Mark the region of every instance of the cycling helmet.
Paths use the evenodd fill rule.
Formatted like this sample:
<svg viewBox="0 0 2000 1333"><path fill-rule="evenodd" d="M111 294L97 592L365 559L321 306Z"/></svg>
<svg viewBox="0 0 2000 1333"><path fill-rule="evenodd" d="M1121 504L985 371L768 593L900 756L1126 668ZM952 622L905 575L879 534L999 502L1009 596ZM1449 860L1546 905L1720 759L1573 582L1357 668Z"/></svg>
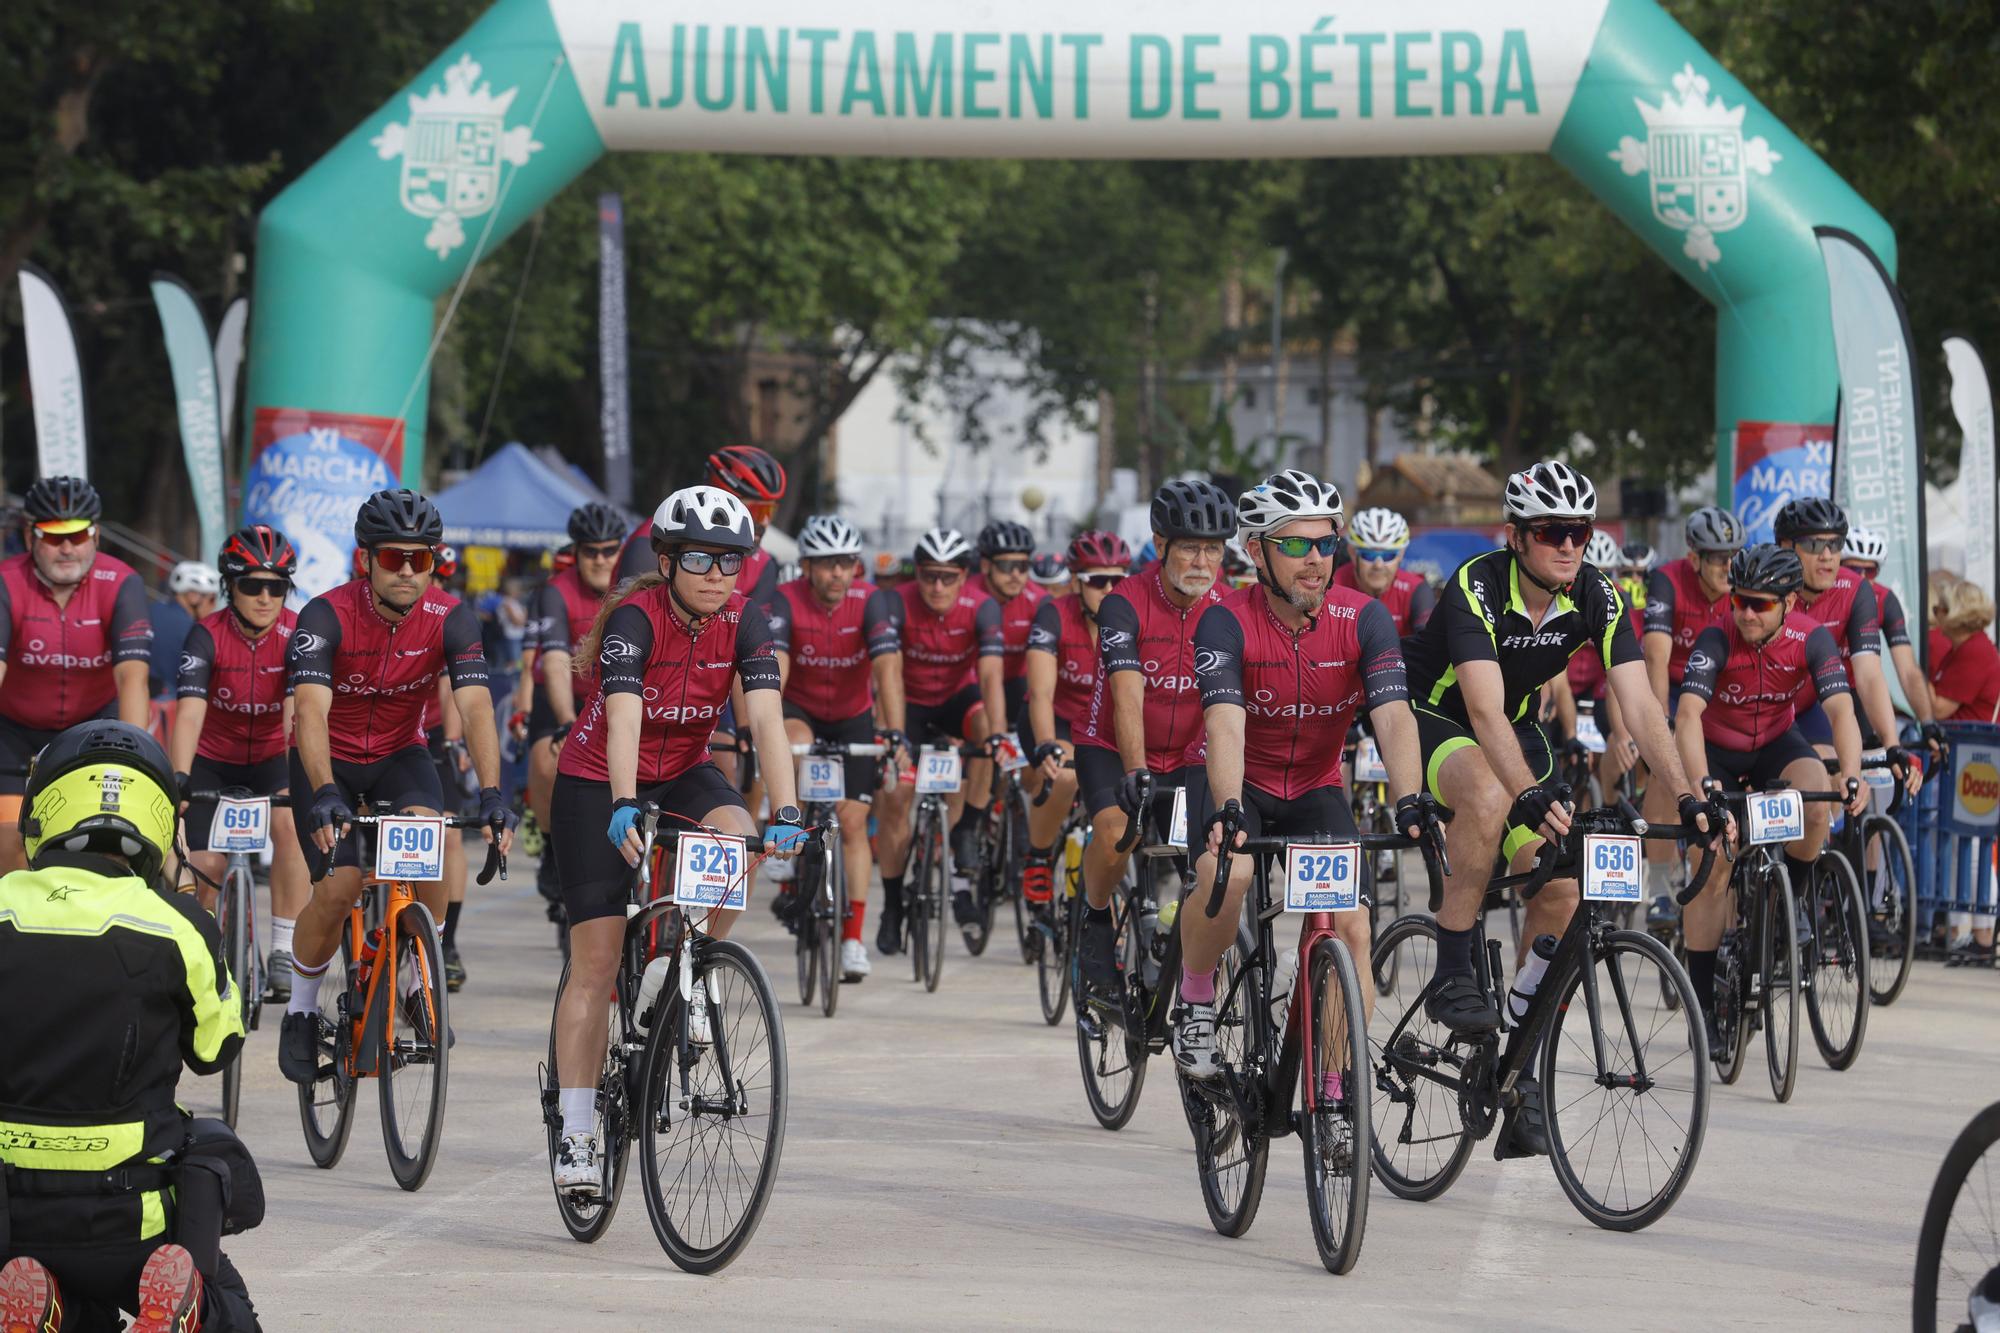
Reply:
<svg viewBox="0 0 2000 1333"><path fill-rule="evenodd" d="M754 524L742 501L732 492L708 485L697 485L674 492L663 501L654 515L650 540L657 553L685 544L700 544L749 551L757 546Z"/></svg>
<svg viewBox="0 0 2000 1333"><path fill-rule="evenodd" d="M551 557L551 574L558 574L575 567L577 560L574 543L558 548Z"/></svg>
<svg viewBox="0 0 2000 1333"><path fill-rule="evenodd" d="M1344 515L1342 499L1336 488L1296 469L1288 469L1274 474L1242 495L1237 506L1241 531L1260 536L1297 518L1330 518L1338 532Z"/></svg>
<svg viewBox="0 0 2000 1333"><path fill-rule="evenodd" d="M1363 510L1356 514L1348 532L1349 539L1354 545L1374 549L1398 549L1407 545L1410 539L1409 524L1400 514L1386 508L1376 507Z"/></svg>
<svg viewBox="0 0 2000 1333"><path fill-rule="evenodd" d="M368 549L390 542L420 543L434 546L442 540L443 526L442 516L428 497L409 489L385 489L372 495L361 504L356 516L354 534L357 545Z"/></svg>
<svg viewBox="0 0 2000 1333"><path fill-rule="evenodd" d="M216 569L198 561L183 561L174 566L168 578L168 590L175 595L192 592L210 596L218 596L221 590L221 576Z"/></svg>
<svg viewBox="0 0 2000 1333"><path fill-rule="evenodd" d="M31 762L21 829L30 863L40 865L40 856L47 849L115 851L128 859L139 876L150 881L159 872L174 841L178 788L168 756L157 740L139 727L115 720L94 720L69 728L49 743Z"/></svg>
<svg viewBox="0 0 2000 1333"><path fill-rule="evenodd" d="M1653 548L1644 541L1627 541L1621 548L1618 564L1621 568L1634 568L1644 571L1649 571L1657 564L1657 556Z"/></svg>
<svg viewBox="0 0 2000 1333"><path fill-rule="evenodd" d="M1790 549L1772 544L1762 544L1739 551L1730 563L1730 578L1734 591L1781 596L1799 589L1803 583L1803 569L1798 555Z"/></svg>
<svg viewBox="0 0 2000 1333"><path fill-rule="evenodd" d="M1869 530L1860 528L1850 528L1846 536L1843 549L1843 560L1852 560L1879 565L1886 560L1887 543L1883 537Z"/></svg>
<svg viewBox="0 0 2000 1333"><path fill-rule="evenodd" d="M1035 542L1032 533L1023 523L999 520L987 524L978 535L976 544L979 555L986 558L1007 554L1025 554L1033 551Z"/></svg>
<svg viewBox="0 0 2000 1333"><path fill-rule="evenodd" d="M1594 520L1598 509L1595 488L1588 479L1560 461L1550 460L1535 464L1508 477L1504 489L1504 507L1510 521L1523 522L1545 518L1578 518Z"/></svg>
<svg viewBox="0 0 2000 1333"><path fill-rule="evenodd" d="M1599 531L1593 534L1586 546L1584 557L1586 562L1602 571L1615 571L1620 563L1620 552L1617 542L1607 533Z"/></svg>
<svg viewBox="0 0 2000 1333"><path fill-rule="evenodd" d="M1071 570L1082 570L1088 568L1126 568L1132 563L1133 555L1129 545L1116 533L1100 529L1091 529L1076 534L1068 547L1067 564Z"/></svg>
<svg viewBox="0 0 2000 1333"><path fill-rule="evenodd" d="M1044 552L1033 556L1030 565L1030 577L1036 584L1048 587L1058 587L1069 582L1070 573L1064 557L1057 552Z"/></svg>
<svg viewBox="0 0 2000 1333"><path fill-rule="evenodd" d="M799 556L803 559L838 557L858 558L862 550L862 539L854 525L843 517L831 514L809 516L801 530L798 539Z"/></svg>
<svg viewBox="0 0 2000 1333"><path fill-rule="evenodd" d="M952 565L967 569L973 561L973 548L958 531L953 529L933 528L924 533L917 542L914 555L914 564Z"/></svg>
<svg viewBox="0 0 2000 1333"><path fill-rule="evenodd" d="M602 502L591 502L574 509L568 517L567 531L572 543L585 544L623 543L629 530L625 517L617 508Z"/></svg>
<svg viewBox="0 0 2000 1333"><path fill-rule="evenodd" d="M40 479L31 485L24 498L23 509L29 521L35 523L66 521L86 523L94 523L100 518L102 511L101 499L93 486L81 477L57 476Z"/></svg>
<svg viewBox="0 0 2000 1333"><path fill-rule="evenodd" d="M436 578L447 579L454 577L459 571L459 558L456 549L449 545L440 545L436 550L436 558L434 568Z"/></svg>
<svg viewBox="0 0 2000 1333"><path fill-rule="evenodd" d="M724 489L746 501L761 502L776 502L784 496L786 488L785 470L769 452L755 446L731 445L717 450L707 458L704 480L707 485Z"/></svg>
<svg viewBox="0 0 2000 1333"><path fill-rule="evenodd" d="M1151 531L1166 539L1225 539L1235 533L1238 523L1236 506L1224 490L1210 481L1199 479L1169 481L1158 490L1150 504Z"/></svg>
<svg viewBox="0 0 2000 1333"><path fill-rule="evenodd" d="M258 572L274 574L289 580L295 576L298 563L297 552L280 531L267 525L249 525L239 529L228 538L219 554L218 565L225 581L230 581Z"/></svg>
<svg viewBox="0 0 2000 1333"><path fill-rule="evenodd" d="M1742 523L1729 511L1717 506L1704 506L1688 516L1686 527L1687 547L1696 552L1733 552L1742 548L1746 540Z"/></svg>
<svg viewBox="0 0 2000 1333"><path fill-rule="evenodd" d="M1774 533L1778 541L1794 541L1802 537L1818 533L1831 533L1844 538L1849 528L1847 517L1841 507L1824 497L1809 497L1790 502L1778 511L1774 524Z"/></svg>
<svg viewBox="0 0 2000 1333"><path fill-rule="evenodd" d="M1254 572L1254 566L1245 547L1239 537L1231 537L1225 544L1223 564L1225 575L1232 578L1250 575Z"/></svg>

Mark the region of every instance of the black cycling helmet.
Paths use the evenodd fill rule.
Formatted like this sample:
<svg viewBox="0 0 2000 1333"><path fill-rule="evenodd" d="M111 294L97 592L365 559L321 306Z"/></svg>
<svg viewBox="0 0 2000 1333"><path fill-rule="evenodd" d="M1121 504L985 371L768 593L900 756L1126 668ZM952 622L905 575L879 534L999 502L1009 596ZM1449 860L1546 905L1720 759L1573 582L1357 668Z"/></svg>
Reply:
<svg viewBox="0 0 2000 1333"><path fill-rule="evenodd" d="M1222 488L1205 479L1172 480L1161 487L1150 502L1151 529L1167 540L1179 538L1225 540L1236 535L1238 525L1237 504Z"/></svg>
<svg viewBox="0 0 2000 1333"><path fill-rule="evenodd" d="M631 528L624 516L614 506L601 502L591 502L574 509L568 517L567 530L572 542L580 544L600 544L608 542L623 542Z"/></svg>
<svg viewBox="0 0 2000 1333"><path fill-rule="evenodd" d="M174 841L178 788L170 760L160 743L145 730L119 720L101 719L81 723L62 732L34 757L27 782L21 831L31 864L38 864L43 850L53 847L76 851L94 848L122 853L142 879L157 876Z"/></svg>
<svg viewBox="0 0 2000 1333"><path fill-rule="evenodd" d="M1730 563L1730 577L1733 591L1778 596L1797 591L1803 584L1802 562L1793 550L1773 544L1763 544L1746 548L1735 555Z"/></svg>
<svg viewBox="0 0 2000 1333"><path fill-rule="evenodd" d="M354 536L358 547L370 548L390 542L408 542L434 546L443 540L443 518L429 497L408 489L386 489L375 493L361 504L355 520Z"/></svg>
<svg viewBox="0 0 2000 1333"><path fill-rule="evenodd" d="M273 574L288 580L295 578L298 562L296 551L282 533L269 525L255 524L240 528L226 540L219 554L218 567L226 583L257 572Z"/></svg>
<svg viewBox="0 0 2000 1333"><path fill-rule="evenodd" d="M1033 535L1024 524L1002 519L987 524L978 535L976 544L979 555L986 558L1007 554L1021 554L1033 552L1035 546Z"/></svg>
<svg viewBox="0 0 2000 1333"><path fill-rule="evenodd" d="M1823 497L1810 497L1790 502L1780 509L1774 522L1774 534L1779 541L1794 541L1805 536L1818 533L1830 533L1845 539L1849 525L1845 513L1838 505Z"/></svg>
<svg viewBox="0 0 2000 1333"><path fill-rule="evenodd" d="M29 521L35 523L72 520L97 521L102 513L101 498L93 486L83 478L68 476L41 478L33 483L25 495L23 509Z"/></svg>

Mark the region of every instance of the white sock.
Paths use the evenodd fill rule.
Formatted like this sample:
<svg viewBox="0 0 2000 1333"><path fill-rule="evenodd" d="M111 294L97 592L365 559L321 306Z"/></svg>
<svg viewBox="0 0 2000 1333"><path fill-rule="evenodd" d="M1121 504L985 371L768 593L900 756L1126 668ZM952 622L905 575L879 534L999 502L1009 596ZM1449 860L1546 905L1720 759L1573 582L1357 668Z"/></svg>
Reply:
<svg viewBox="0 0 2000 1333"><path fill-rule="evenodd" d="M1663 863L1648 863L1645 872L1648 897L1652 899L1671 896L1671 867Z"/></svg>
<svg viewBox="0 0 2000 1333"><path fill-rule="evenodd" d="M559 1088L559 1104L563 1120L563 1131L564 1135L581 1134L596 1134L595 1113L596 1088Z"/></svg>
<svg viewBox="0 0 2000 1333"><path fill-rule="evenodd" d="M274 916L271 922L271 950L291 953L295 921L291 919L278 918Z"/></svg>
<svg viewBox="0 0 2000 1333"><path fill-rule="evenodd" d="M287 1014L317 1013L319 1007L318 1000L321 982L327 969L327 964L322 964L316 969L309 969L295 960L293 985L287 1005Z"/></svg>

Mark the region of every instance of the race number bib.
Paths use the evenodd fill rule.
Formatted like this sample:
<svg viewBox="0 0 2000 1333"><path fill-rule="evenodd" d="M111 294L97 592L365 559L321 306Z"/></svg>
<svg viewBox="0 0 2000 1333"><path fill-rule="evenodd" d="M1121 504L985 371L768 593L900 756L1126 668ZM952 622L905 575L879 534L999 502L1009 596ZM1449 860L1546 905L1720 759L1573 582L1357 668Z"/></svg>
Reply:
<svg viewBox="0 0 2000 1333"><path fill-rule="evenodd" d="M1639 837L1627 835L1586 835L1584 842L1583 897L1588 900L1621 903L1639 903L1642 898L1642 861Z"/></svg>
<svg viewBox="0 0 2000 1333"><path fill-rule="evenodd" d="M920 794L948 794L959 790L961 765L960 756L955 749L940 750L926 749L920 754L917 772L916 790Z"/></svg>
<svg viewBox="0 0 2000 1333"><path fill-rule="evenodd" d="M1001 772L1006 773L1013 772L1026 766L1027 761L1016 733L1008 732L999 735L995 740L995 758Z"/></svg>
<svg viewBox="0 0 2000 1333"><path fill-rule="evenodd" d="M228 854L259 854L269 847L270 800L266 797L243 799L223 797L218 800L209 834L208 847L210 851Z"/></svg>
<svg viewBox="0 0 2000 1333"><path fill-rule="evenodd" d="M1751 846L1790 842L1803 836L1803 800L1796 789L1751 793L1747 799L1747 841Z"/></svg>
<svg viewBox="0 0 2000 1333"><path fill-rule="evenodd" d="M1170 816L1167 840L1169 845L1186 848L1188 844L1188 823L1187 800L1185 788L1177 787L1173 790L1173 800Z"/></svg>
<svg viewBox="0 0 2000 1333"><path fill-rule="evenodd" d="M738 911L745 907L747 899L747 857L745 839L733 836L689 833L681 835L676 844L676 868L672 900L686 907Z"/></svg>
<svg viewBox="0 0 2000 1333"><path fill-rule="evenodd" d="M1284 898L1284 911L1290 912L1335 913L1359 909L1360 847L1356 842L1324 845L1291 844L1287 850L1287 879Z"/></svg>
<svg viewBox="0 0 2000 1333"><path fill-rule="evenodd" d="M1389 780L1386 767L1382 759L1377 741L1371 736L1362 736L1357 743L1355 757L1355 782L1360 783L1381 783Z"/></svg>
<svg viewBox="0 0 2000 1333"><path fill-rule="evenodd" d="M446 830L443 819L438 817L384 816L376 824L376 877L386 880L436 881L443 877L443 850Z"/></svg>
<svg viewBox="0 0 2000 1333"><path fill-rule="evenodd" d="M1606 749L1606 743L1596 721L1594 713L1580 711L1577 716L1576 729L1576 738L1591 754L1603 754Z"/></svg>
<svg viewBox="0 0 2000 1333"><path fill-rule="evenodd" d="M802 758L799 783L799 797L804 802L831 802L845 799L844 762L839 756L808 755Z"/></svg>

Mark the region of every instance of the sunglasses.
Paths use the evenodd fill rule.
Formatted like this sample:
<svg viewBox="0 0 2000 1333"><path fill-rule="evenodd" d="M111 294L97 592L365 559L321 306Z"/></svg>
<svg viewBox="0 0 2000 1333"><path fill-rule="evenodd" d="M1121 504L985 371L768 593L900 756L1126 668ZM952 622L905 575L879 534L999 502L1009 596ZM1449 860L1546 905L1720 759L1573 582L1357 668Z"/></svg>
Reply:
<svg viewBox="0 0 2000 1333"><path fill-rule="evenodd" d="M251 598L268 597L283 599L287 594L290 586L288 581L280 578L243 578L235 581L233 585L235 590Z"/></svg>
<svg viewBox="0 0 2000 1333"><path fill-rule="evenodd" d="M1336 533L1317 538L1310 538L1302 536L1275 537L1265 536L1260 539L1267 545L1273 547L1288 558L1302 558L1315 551L1323 557L1331 557L1338 548L1340 539Z"/></svg>
<svg viewBox="0 0 2000 1333"><path fill-rule="evenodd" d="M1003 574L1014 575L1026 573L1030 566L1030 561L1024 558L1016 559L1003 559L989 558L989 562L994 572Z"/></svg>
<svg viewBox="0 0 2000 1333"><path fill-rule="evenodd" d="M1732 593L1731 600L1735 609L1761 614L1768 613L1778 607L1781 599L1774 596L1765 596L1743 593Z"/></svg>
<svg viewBox="0 0 2000 1333"><path fill-rule="evenodd" d="M1355 559L1371 562L1388 562L1399 558L1402 553L1402 548L1375 548L1349 547Z"/></svg>
<svg viewBox="0 0 2000 1333"><path fill-rule="evenodd" d="M433 551L427 548L411 549L383 547L373 549L372 557L379 568L392 572L407 570L414 573L425 573L433 568L435 556Z"/></svg>
<svg viewBox="0 0 2000 1333"><path fill-rule="evenodd" d="M1541 545L1559 549L1566 541L1580 549L1586 546L1594 530L1594 524L1587 522L1531 524L1528 531L1533 540Z"/></svg>
<svg viewBox="0 0 2000 1333"><path fill-rule="evenodd" d="M1840 552L1844 547L1844 539L1840 537L1824 536L1800 538L1794 544L1797 551L1802 554L1820 555Z"/></svg>
<svg viewBox="0 0 2000 1333"><path fill-rule="evenodd" d="M772 521L777 507L776 502L756 501L745 501L745 507L752 517L754 522L760 526L766 526Z"/></svg>
<svg viewBox="0 0 2000 1333"><path fill-rule="evenodd" d="M600 559L612 559L621 551L621 544L616 542L600 544L581 545L576 548L576 554L579 558Z"/></svg>
<svg viewBox="0 0 2000 1333"><path fill-rule="evenodd" d="M66 533L53 533L37 528L36 535L43 544L54 546L70 546L79 547L95 539L97 529L93 526Z"/></svg>
<svg viewBox="0 0 2000 1333"><path fill-rule="evenodd" d="M1878 571L1878 566L1872 563L1853 561L1843 561L1843 568L1865 578L1873 579Z"/></svg>
<svg viewBox="0 0 2000 1333"><path fill-rule="evenodd" d="M1086 587L1095 590L1108 590L1116 586L1126 576L1117 573L1078 574L1077 579Z"/></svg>
<svg viewBox="0 0 2000 1333"><path fill-rule="evenodd" d="M964 576L963 570L929 568L918 571L917 576L921 582L940 586L954 584L962 580Z"/></svg>
<svg viewBox="0 0 2000 1333"><path fill-rule="evenodd" d="M707 574L712 569L718 569L724 576L733 576L740 572L747 557L741 552L727 552L719 553L696 550L683 550L676 555L675 560L681 570L699 575Z"/></svg>

